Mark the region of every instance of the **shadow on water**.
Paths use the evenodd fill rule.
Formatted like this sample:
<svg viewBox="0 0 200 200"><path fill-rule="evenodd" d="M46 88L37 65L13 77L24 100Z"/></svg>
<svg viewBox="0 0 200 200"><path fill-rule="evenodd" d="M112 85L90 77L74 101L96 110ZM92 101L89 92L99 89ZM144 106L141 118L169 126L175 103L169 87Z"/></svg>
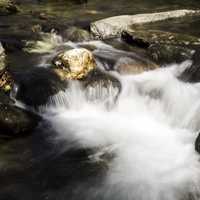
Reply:
<svg viewBox="0 0 200 200"><path fill-rule="evenodd" d="M22 139L19 139L5 143L5 140L1 145L0 152L1 156L0 169L0 188L1 186L0 195L0 200L15 200L50 199L54 200L56 199L60 200L65 199L87 199L87 196L90 189L93 190L100 186L106 173L106 164L101 162L97 163L91 162L88 157L90 155L95 152L89 149L78 149L74 148L74 142L73 144L73 148L66 149L66 146L72 146L66 142L59 141L55 142L51 141L52 135L56 134L48 124L43 124L36 132L29 136Z"/></svg>

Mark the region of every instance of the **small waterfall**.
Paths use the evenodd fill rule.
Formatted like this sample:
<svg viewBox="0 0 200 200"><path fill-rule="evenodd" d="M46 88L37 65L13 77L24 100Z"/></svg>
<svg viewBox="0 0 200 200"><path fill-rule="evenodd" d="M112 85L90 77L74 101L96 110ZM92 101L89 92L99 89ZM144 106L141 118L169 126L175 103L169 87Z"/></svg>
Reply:
<svg viewBox="0 0 200 200"><path fill-rule="evenodd" d="M153 70L136 75L125 75L115 74L121 83L122 87L119 94L119 88L114 87L111 83L104 86L103 82L85 87L79 81L70 81L67 89L49 98L47 105L43 106L39 109L42 114L55 130L58 135L52 136L56 140L67 141L67 145L82 149L96 149L88 158L91 162L98 163L102 161L106 163L107 169L103 184L100 184L98 188L88 189L87 195L87 199L120 200L178 200L199 199L200 191L200 171L199 154L195 152L194 145L195 140L200 129L200 118L198 114L200 107L199 101L200 95L200 84L191 84L180 81L177 77L186 69L191 66L191 62L187 61L179 65L173 65ZM140 62L148 67L149 61L133 53L115 49L111 46L99 41L91 41L89 42L75 43L69 42L62 44L62 47L55 48L48 54L44 56L38 66L42 66L49 67L49 60L59 52L59 48L72 48L86 46L90 45L95 47L93 51L98 68L102 70L109 70L105 73L114 73L108 71L118 67L119 64L128 64L133 61ZM86 189L80 185L79 191ZM112 63L112 68L109 67L110 60Z"/></svg>
<svg viewBox="0 0 200 200"><path fill-rule="evenodd" d="M164 68L154 70L137 75L119 76L122 86L122 90L118 98L114 100L115 92L112 88L106 90L100 86L95 88L90 88L86 91L76 82L72 82L69 89L54 96L51 100L44 115L58 133L58 139L75 142L81 148L99 148L98 152L89 158L97 163L102 154L114 154L113 158L108 161L108 171L103 186L99 186L96 190L88 191L88 200L92 197L96 198L100 196L100 199L139 200L159 200L198 199L200 192L200 169L199 156L194 149L194 142L200 127L199 122L200 118L198 114L199 106L200 88L199 84L190 84L182 82L176 78L192 63L186 62L180 65L174 65ZM108 107L104 102L112 102L112 106Z"/></svg>

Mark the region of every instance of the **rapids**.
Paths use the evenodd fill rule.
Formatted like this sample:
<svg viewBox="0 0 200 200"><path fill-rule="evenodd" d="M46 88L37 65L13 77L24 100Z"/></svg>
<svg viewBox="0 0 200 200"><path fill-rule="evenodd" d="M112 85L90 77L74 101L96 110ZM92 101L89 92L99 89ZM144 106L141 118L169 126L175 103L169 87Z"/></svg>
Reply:
<svg viewBox="0 0 200 200"><path fill-rule="evenodd" d="M86 199L126 199L130 200L134 199L141 200L148 199L153 200L198 199L200 191L199 185L200 181L200 169L199 156L194 149L194 142L200 128L199 117L198 113L200 108L199 100L200 94L200 85L181 82L177 77L191 64L190 60L178 65L173 65L137 75L116 75L122 84L122 90L117 100L113 100L113 95L116 92L111 88L107 90L100 87L88 89L90 92L82 90L81 86L76 82L72 82L69 89L54 96L46 107L42 109L45 117L56 131L57 135L53 137L52 141L67 141L70 148L97 149L89 156L90 162L105 162L107 166L106 174L102 184L92 190L88 190ZM111 159L105 159L106 155L110 155Z"/></svg>

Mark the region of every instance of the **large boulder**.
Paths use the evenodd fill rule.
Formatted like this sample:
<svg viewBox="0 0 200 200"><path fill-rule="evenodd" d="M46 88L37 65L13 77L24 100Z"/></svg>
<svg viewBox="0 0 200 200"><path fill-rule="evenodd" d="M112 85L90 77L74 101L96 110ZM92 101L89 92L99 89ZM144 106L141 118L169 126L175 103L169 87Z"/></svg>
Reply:
<svg viewBox="0 0 200 200"><path fill-rule="evenodd" d="M128 15L116 16L104 19L91 23L91 31L95 37L102 39L104 39L118 36L120 35L122 31L127 30L130 26L134 25L145 24L159 21L177 18L183 17L189 15L200 15L200 11L198 10L176 10L172 11L155 13L140 14L132 15Z"/></svg>
<svg viewBox="0 0 200 200"><path fill-rule="evenodd" d="M98 68L93 55L89 50L82 48L75 48L77 49L70 50L62 53L57 56L54 60L55 69L54 70L57 75L64 81L64 80L68 81L69 80L78 80L85 90L88 95L88 98L91 100L97 99L102 100L111 96L115 99L118 95L121 89L121 84L118 79L104 71ZM92 90L92 95L91 93Z"/></svg>
<svg viewBox="0 0 200 200"><path fill-rule="evenodd" d="M38 115L34 114L29 111L22 109L13 105L5 104L0 104L0 131L1 129L0 135L3 137L16 137L21 136L25 134L31 133L33 130L38 124L41 119Z"/></svg>
<svg viewBox="0 0 200 200"><path fill-rule="evenodd" d="M10 0L1 0L0 3L0 15L6 15L13 14L17 12L18 12L18 8L15 3L14 1Z"/></svg>
<svg viewBox="0 0 200 200"><path fill-rule="evenodd" d="M96 66L96 64L92 53L86 49L82 48L74 48L76 49L69 50L59 54L56 57L53 61L53 62L55 65L56 66L55 71L62 79L73 79L78 80L76 79L81 79L87 76L88 73L93 70Z"/></svg>

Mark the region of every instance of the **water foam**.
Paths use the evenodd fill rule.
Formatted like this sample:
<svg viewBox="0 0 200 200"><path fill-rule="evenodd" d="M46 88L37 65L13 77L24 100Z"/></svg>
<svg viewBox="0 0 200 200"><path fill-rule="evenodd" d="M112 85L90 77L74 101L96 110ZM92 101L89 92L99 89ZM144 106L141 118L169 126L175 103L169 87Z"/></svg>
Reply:
<svg viewBox="0 0 200 200"><path fill-rule="evenodd" d="M48 109L54 114L52 116L48 111L45 116L52 124L59 134L60 137L69 141L75 141L81 147L105 149L107 146L107 152L112 151L116 155L108 164L109 168L104 185L99 188L103 199L129 199L153 200L194 199L198 199L199 192L200 172L199 156L194 149L194 142L200 127L198 112L200 105L198 101L200 96L200 91L199 84L190 84L181 82L177 77L190 63L186 62L181 65L176 65L166 68L156 70L133 76L121 76L122 91L114 105L110 110L105 106L105 102L88 101L84 92L77 84L71 86L70 94L66 92L62 97L59 93L53 100L59 99L56 107L51 105ZM69 102L70 98L70 106L65 106L65 102Z"/></svg>

